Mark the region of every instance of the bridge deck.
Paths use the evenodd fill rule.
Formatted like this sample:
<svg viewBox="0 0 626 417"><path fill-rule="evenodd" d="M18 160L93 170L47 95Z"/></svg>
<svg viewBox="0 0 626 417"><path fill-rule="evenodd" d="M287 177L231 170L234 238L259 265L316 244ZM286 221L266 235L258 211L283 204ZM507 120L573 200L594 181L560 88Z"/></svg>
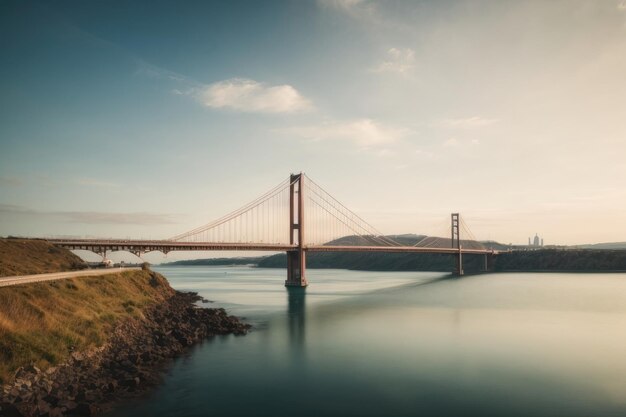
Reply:
<svg viewBox="0 0 626 417"><path fill-rule="evenodd" d="M160 251L165 253L173 251L264 251L279 252L297 250L297 245L286 245L254 243L175 242L177 241L155 240L85 239L47 239L53 244L73 250L88 250L96 252L109 251L118 251L141 252ZM405 246L344 246L316 245L314 246L305 246L304 249L309 252L375 252L398 253L427 253L458 254L459 250L455 248L440 248ZM499 251L484 249L469 249L461 248L461 254L497 254Z"/></svg>

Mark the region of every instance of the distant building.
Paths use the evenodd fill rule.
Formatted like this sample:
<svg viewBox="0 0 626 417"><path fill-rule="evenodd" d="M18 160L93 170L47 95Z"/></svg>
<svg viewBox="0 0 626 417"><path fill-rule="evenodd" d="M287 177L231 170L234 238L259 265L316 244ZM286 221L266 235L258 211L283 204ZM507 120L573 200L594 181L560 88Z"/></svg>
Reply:
<svg viewBox="0 0 626 417"><path fill-rule="evenodd" d="M532 244L531 242L531 238L529 236L528 241L528 246L535 247L541 247L544 245L544 241L542 237L541 239L536 232L536 234L535 236L532 240Z"/></svg>

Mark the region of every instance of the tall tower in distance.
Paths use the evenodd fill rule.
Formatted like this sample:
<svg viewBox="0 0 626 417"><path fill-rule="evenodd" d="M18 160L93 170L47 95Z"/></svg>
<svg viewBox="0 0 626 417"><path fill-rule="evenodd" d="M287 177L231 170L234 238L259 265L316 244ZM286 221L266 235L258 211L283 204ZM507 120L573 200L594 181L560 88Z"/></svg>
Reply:
<svg viewBox="0 0 626 417"><path fill-rule="evenodd" d="M533 240L533 246L538 247L540 246L540 240L537 233L536 234Z"/></svg>

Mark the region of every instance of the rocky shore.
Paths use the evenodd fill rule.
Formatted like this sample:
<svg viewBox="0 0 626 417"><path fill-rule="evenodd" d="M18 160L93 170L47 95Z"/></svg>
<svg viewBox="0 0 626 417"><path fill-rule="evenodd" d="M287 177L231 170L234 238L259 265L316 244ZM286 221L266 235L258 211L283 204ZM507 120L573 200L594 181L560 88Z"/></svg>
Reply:
<svg viewBox="0 0 626 417"><path fill-rule="evenodd" d="M45 416L49 417L64 416L90 416L109 409L118 401L138 395L160 383L162 367L168 360L180 354L189 346L213 335L235 334L240 335L245 334L250 326L229 315L222 309L197 308L196 303L201 299L197 294L177 292L166 301L147 310L141 318L129 319L117 325L107 343L102 347L84 352L73 352L69 360L58 366L42 371L32 365L18 369L12 382L3 386L0 392L0 416Z"/></svg>

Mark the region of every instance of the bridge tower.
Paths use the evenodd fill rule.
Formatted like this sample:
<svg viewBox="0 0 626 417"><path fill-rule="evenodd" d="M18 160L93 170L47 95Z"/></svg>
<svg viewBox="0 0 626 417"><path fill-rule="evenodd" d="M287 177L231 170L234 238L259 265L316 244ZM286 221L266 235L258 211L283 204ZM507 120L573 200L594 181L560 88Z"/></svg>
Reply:
<svg viewBox="0 0 626 417"><path fill-rule="evenodd" d="M287 251L287 279L284 286L291 287L306 287L308 284L305 274L306 268L306 254L304 248L304 238L305 234L304 221L304 199L303 195L304 187L304 176L301 172L300 174L291 174L290 181L290 214L289 218L290 228L290 235L289 237L291 245L297 244L297 248L294 250Z"/></svg>
<svg viewBox="0 0 626 417"><path fill-rule="evenodd" d="M462 256L462 249L460 233L460 217L459 213L451 213L451 242L452 248L457 248L459 252L455 255L456 259L456 265L455 272L458 276L462 276L464 273L463 269Z"/></svg>

